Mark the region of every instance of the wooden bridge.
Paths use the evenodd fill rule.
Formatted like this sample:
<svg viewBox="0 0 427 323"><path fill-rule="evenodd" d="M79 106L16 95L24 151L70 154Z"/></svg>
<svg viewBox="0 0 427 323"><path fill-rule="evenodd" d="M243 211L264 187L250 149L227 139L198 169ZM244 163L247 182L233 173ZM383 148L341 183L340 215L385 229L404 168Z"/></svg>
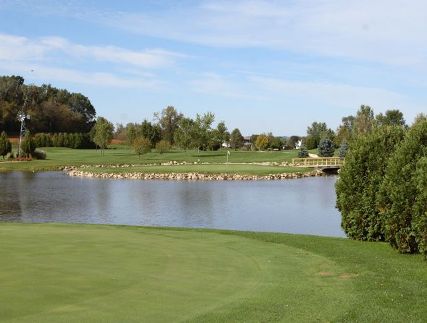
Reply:
<svg viewBox="0 0 427 323"><path fill-rule="evenodd" d="M296 158L292 159L293 166L298 167L310 167L322 169L324 171L329 169L330 170L337 170L343 166L344 164L344 159L337 157L321 157L319 158Z"/></svg>

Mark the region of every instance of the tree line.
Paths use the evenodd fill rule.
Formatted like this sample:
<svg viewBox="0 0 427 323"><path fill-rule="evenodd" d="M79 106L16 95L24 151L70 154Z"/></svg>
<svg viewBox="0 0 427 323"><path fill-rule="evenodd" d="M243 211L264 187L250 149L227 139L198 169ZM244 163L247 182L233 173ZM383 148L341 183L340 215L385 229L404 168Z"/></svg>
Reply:
<svg viewBox="0 0 427 323"><path fill-rule="evenodd" d="M96 115L95 109L87 97L79 93L72 93L64 89L59 89L45 84L41 86L23 84L25 79L20 76L0 76L0 132L4 131L11 135L18 134L19 130L19 122L17 119L18 112L22 111L31 118L26 122L27 129L32 133L88 133L91 129L94 123Z"/></svg>

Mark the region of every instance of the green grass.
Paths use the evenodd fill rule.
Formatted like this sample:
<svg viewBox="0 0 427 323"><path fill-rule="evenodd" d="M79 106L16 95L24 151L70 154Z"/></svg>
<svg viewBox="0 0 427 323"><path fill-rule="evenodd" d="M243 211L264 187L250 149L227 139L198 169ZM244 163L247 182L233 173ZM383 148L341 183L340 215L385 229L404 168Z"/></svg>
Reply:
<svg viewBox="0 0 427 323"><path fill-rule="evenodd" d="M205 322L299 322L315 321L388 322L423 322L427 316L427 266L420 256L399 255L384 243L364 243L344 239L282 234L111 226L52 224L4 224L0 225L0 260L0 322L161 322L182 321Z"/></svg>
<svg viewBox="0 0 427 323"><path fill-rule="evenodd" d="M224 150L212 152L182 151L174 151L162 154L152 152L142 156L140 158L130 149L122 145L117 145L105 151L104 156L101 156L100 152L95 150L77 150L66 148L43 148L47 153L47 160L35 160L28 162L8 162L0 161L0 171L33 171L56 170L64 166L96 165L137 164L146 164L163 163L171 161L184 162L204 162L220 164L226 162L226 157L227 151ZM233 163L268 162L279 162L290 161L297 156L297 151L269 152L255 152L231 151L229 161ZM253 167L242 167L236 166L235 168L238 173L257 174L266 174L266 169L259 166L253 165ZM201 167L208 173L214 173L220 167L216 166L210 167ZM160 170L167 172L173 172L174 170L167 167ZM187 166L190 172L195 172L195 167L191 166ZM287 171L302 171L298 168L288 169ZM277 173L282 171L274 168L271 173Z"/></svg>

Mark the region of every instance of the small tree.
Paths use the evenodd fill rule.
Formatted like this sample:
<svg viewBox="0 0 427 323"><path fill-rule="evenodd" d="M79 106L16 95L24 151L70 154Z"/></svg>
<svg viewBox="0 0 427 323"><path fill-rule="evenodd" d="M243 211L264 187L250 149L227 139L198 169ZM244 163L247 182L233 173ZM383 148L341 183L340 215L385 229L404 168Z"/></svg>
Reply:
<svg viewBox="0 0 427 323"><path fill-rule="evenodd" d="M169 151L171 147L168 141L164 140L160 140L156 145L156 151L162 154Z"/></svg>
<svg viewBox="0 0 427 323"><path fill-rule="evenodd" d="M4 159L6 155L12 151L12 147L11 143L8 138L6 132L3 131L0 136L0 156L4 157L2 158Z"/></svg>
<svg viewBox="0 0 427 323"><path fill-rule="evenodd" d="M270 144L270 140L269 136L265 134L262 134L258 136L255 142L255 145L258 150L264 150L268 148Z"/></svg>
<svg viewBox="0 0 427 323"><path fill-rule="evenodd" d="M135 151L136 155L137 153L139 157L139 159L142 154L145 154L151 151L151 143L149 139L142 137L138 137L133 140L133 147Z"/></svg>
<svg viewBox="0 0 427 323"><path fill-rule="evenodd" d="M328 138L325 138L321 140L319 144L318 149L319 156L324 157L332 157L334 154L335 149L334 146L333 141Z"/></svg>
<svg viewBox="0 0 427 323"><path fill-rule="evenodd" d="M242 147L244 143L244 139L239 129L237 128L233 130L230 136L230 147L233 149L238 149Z"/></svg>
<svg viewBox="0 0 427 323"><path fill-rule="evenodd" d="M93 140L96 145L101 149L101 154L104 154L104 150L112 140L113 136L114 127L112 123L111 123L106 119L102 117L98 117L97 121L94 127L93 134Z"/></svg>
<svg viewBox="0 0 427 323"><path fill-rule="evenodd" d="M308 151L306 147L301 147L299 151L298 152L298 157L301 158L307 158L309 155Z"/></svg>

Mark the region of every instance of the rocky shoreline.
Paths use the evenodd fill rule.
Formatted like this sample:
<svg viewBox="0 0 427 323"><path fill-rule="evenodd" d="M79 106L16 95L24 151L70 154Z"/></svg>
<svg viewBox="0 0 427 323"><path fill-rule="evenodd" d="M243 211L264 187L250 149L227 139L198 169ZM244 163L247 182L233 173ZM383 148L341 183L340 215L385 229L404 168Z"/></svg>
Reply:
<svg viewBox="0 0 427 323"><path fill-rule="evenodd" d="M294 179L311 177L324 176L324 172L317 170L305 173L298 172L292 173L283 173L264 175L253 175L231 174L222 173L218 174L210 174L194 172L186 173L152 173L130 172L118 173L96 172L91 172L76 168L65 168L64 170L69 176L76 177L107 179L122 179L145 180L191 181L247 181L270 180L277 180Z"/></svg>

